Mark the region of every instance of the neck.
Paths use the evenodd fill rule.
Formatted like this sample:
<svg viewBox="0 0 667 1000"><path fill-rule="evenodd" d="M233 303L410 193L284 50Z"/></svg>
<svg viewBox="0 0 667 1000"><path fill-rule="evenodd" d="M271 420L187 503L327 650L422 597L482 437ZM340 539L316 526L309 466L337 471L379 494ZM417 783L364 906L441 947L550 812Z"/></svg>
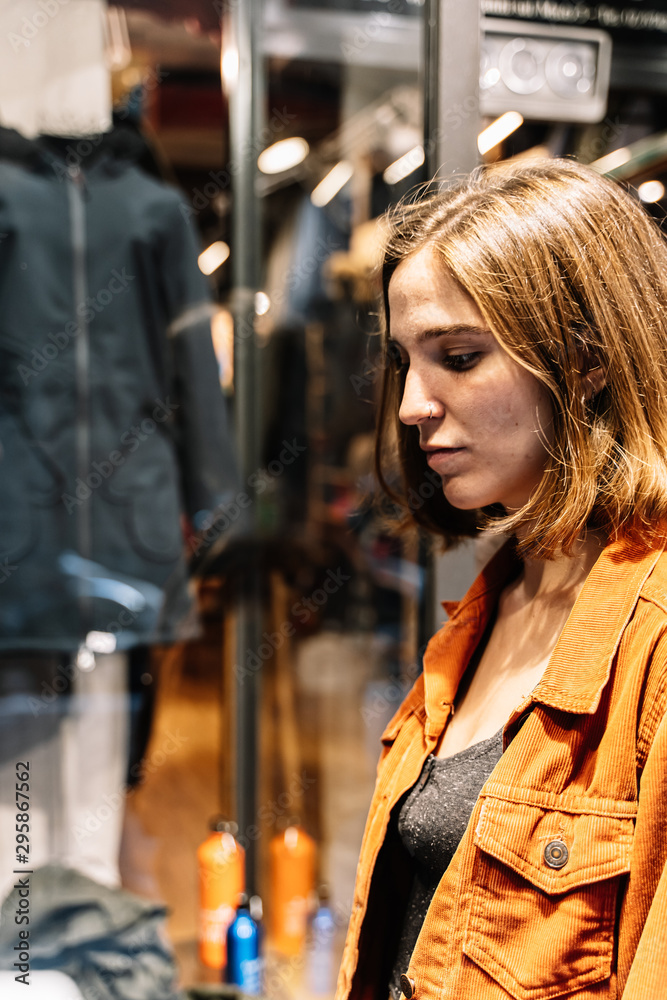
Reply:
<svg viewBox="0 0 667 1000"><path fill-rule="evenodd" d="M542 560L525 557L523 570L516 584L524 601L540 603L545 599L555 603L573 604L590 572L606 543L605 538L596 532L587 532L577 540L569 556L561 555L552 560Z"/></svg>

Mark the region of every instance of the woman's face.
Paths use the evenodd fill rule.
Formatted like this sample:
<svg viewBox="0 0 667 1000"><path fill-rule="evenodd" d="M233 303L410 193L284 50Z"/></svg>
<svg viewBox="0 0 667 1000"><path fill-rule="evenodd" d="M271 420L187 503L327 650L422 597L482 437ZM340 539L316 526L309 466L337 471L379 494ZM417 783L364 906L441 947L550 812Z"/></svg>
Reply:
<svg viewBox="0 0 667 1000"><path fill-rule="evenodd" d="M524 505L542 477L551 438L552 409L548 395L541 383L507 354L490 330L474 301L443 269L432 249L426 248L400 263L389 283L390 351L405 368L405 386L398 417L404 424L418 426L420 447L427 452L428 465L441 475L445 497L455 508L474 509L500 502L510 512Z"/></svg>

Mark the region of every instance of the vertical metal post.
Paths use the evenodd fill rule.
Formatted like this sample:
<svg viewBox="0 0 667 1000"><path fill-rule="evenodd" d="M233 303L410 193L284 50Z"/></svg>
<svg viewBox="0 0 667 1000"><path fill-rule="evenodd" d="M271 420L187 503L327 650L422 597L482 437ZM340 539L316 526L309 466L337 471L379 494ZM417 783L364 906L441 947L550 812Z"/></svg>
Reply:
<svg viewBox="0 0 667 1000"><path fill-rule="evenodd" d="M477 139L480 129L479 91L480 51L480 0L426 0L424 12L425 68L425 110L424 121L426 162L428 175L445 181L454 174L470 172L479 162Z"/></svg>
<svg viewBox="0 0 667 1000"><path fill-rule="evenodd" d="M479 162L477 139L480 129L479 92L481 22L479 0L424 0L424 144L427 176L445 184L457 175L469 173ZM441 615L438 599L435 558L439 560L440 575L465 580L460 597L467 588L468 577L474 578L474 546L465 548L463 572L460 564L462 556L435 556L421 549L425 573L419 620L419 646L423 647L438 626Z"/></svg>
<svg viewBox="0 0 667 1000"><path fill-rule="evenodd" d="M234 321L234 357L235 419L242 484L259 468L261 455L257 345L255 331L255 297L261 278L261 213L256 191L257 161L264 95L261 48L258 37L262 14L261 0L245 0L226 5L222 28L222 74L229 105L230 137L229 154L233 188L231 257L232 271L232 309ZM257 808L258 736L257 717L260 679L256 671L244 669L248 650L256 651L260 645L262 614L258 567L248 567L250 579L239 599L236 638L236 815L240 836L246 846L246 881L250 894L256 891L256 860L253 839L248 837L248 829L256 823ZM248 510L248 527L251 543L255 536L256 514L252 505Z"/></svg>

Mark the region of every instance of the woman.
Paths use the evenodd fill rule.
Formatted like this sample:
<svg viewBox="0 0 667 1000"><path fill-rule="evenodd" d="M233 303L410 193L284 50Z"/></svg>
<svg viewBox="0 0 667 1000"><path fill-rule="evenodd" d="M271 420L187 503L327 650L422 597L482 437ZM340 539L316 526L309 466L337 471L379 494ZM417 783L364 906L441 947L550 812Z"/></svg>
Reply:
<svg viewBox="0 0 667 1000"><path fill-rule="evenodd" d="M566 160L480 171L455 188L397 211L383 259L386 366L379 420L377 466L381 483L412 519L451 543L484 527L510 536L426 648L423 673L383 735L383 751L362 850L337 999L403 997L421 1000L540 1000L551 997L657 999L667 992L667 555L667 248L656 226L630 196L589 169ZM389 455L400 458L403 493L387 486ZM404 498L428 497L422 486L435 469L443 490L410 506Z"/></svg>

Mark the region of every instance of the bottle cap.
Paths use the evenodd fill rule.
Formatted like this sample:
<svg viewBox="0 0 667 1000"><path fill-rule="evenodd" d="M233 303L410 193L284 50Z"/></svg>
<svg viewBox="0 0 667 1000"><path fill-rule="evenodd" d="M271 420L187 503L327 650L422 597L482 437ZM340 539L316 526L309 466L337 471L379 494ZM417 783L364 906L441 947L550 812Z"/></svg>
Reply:
<svg viewBox="0 0 667 1000"><path fill-rule="evenodd" d="M289 850L292 851L296 849L300 839L302 831L300 827L295 825L290 825L285 830L283 835L285 847Z"/></svg>
<svg viewBox="0 0 667 1000"><path fill-rule="evenodd" d="M239 909L248 909L249 903L249 899L248 894L244 892L240 892L237 897L236 908Z"/></svg>
<svg viewBox="0 0 667 1000"><path fill-rule="evenodd" d="M231 833L234 837L238 832L238 826L234 821L228 820L223 814L217 814L209 819L209 829L214 832L220 832Z"/></svg>
<svg viewBox="0 0 667 1000"><path fill-rule="evenodd" d="M296 827L302 829L301 817L297 814L286 814L276 818L275 827L278 833L284 832L287 828Z"/></svg>

